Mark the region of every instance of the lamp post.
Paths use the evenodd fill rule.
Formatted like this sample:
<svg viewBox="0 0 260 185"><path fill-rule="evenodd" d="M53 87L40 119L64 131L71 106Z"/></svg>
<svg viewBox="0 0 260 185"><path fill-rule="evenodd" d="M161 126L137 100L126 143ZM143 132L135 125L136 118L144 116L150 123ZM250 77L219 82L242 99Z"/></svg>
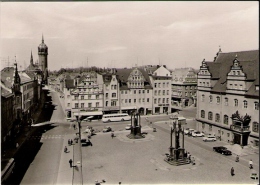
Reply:
<svg viewBox="0 0 260 185"><path fill-rule="evenodd" d="M80 155L80 163L81 177L81 184L83 185L83 181L82 166L82 153L81 144L82 146L81 141L81 126L80 113L79 98L79 92L77 93L78 97L78 120L77 118L78 124L79 138Z"/></svg>

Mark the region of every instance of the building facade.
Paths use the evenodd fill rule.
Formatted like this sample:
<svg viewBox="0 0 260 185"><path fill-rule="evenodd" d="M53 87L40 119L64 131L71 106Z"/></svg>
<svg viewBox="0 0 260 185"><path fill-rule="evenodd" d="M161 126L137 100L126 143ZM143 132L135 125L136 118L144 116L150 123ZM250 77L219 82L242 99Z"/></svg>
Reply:
<svg viewBox="0 0 260 185"><path fill-rule="evenodd" d="M179 68L172 71L172 80L171 84L172 90L171 95L172 93L171 101L172 99L172 106L178 108L178 107L182 107L191 106L192 104L196 104L197 81L197 75L194 69L192 68Z"/></svg>
<svg viewBox="0 0 260 185"><path fill-rule="evenodd" d="M222 53L220 49L213 62L207 62L203 60L198 76L197 108L197 129L206 133L215 134L219 139L243 146L248 145L259 146L259 50Z"/></svg>
<svg viewBox="0 0 260 185"><path fill-rule="evenodd" d="M153 114L152 113L152 89L151 82L150 80L147 72L140 68L135 67L131 69L117 69L116 74L119 81L119 86L120 96L119 100L120 105L120 109L122 112L130 114L133 110L134 111L138 110L141 115Z"/></svg>
<svg viewBox="0 0 260 185"><path fill-rule="evenodd" d="M159 68L152 72L152 74L150 74L150 79L152 83L153 90L152 101L152 110L153 114L171 113L171 72L165 67L167 66L160 66Z"/></svg>
<svg viewBox="0 0 260 185"><path fill-rule="evenodd" d="M22 95L20 91L20 78L18 74L17 65L17 63L15 63L15 67L11 67L5 68L1 71L1 140L2 138L1 142L2 150L13 142L16 136L16 134L20 132L20 130L22 122L22 109L21 105L22 105L21 97Z"/></svg>
<svg viewBox="0 0 260 185"><path fill-rule="evenodd" d="M102 112L103 108L104 95L103 90L103 84L100 82L101 78L98 73L92 72L88 73L90 74L85 74L82 76L78 76L73 80L69 79L65 80L64 96L66 104L65 105L65 109L67 112L67 116L76 119L74 118L81 117L83 120L85 117L92 116L96 116L101 119L103 114Z"/></svg>

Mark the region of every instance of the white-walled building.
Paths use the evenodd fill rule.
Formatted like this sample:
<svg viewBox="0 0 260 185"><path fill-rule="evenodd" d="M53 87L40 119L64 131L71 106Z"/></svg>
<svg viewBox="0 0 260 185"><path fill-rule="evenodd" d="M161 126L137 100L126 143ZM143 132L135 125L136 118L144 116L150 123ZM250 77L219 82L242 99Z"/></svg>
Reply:
<svg viewBox="0 0 260 185"><path fill-rule="evenodd" d="M223 140L244 146L249 145L259 146L259 50L234 52L228 53L222 53L221 50L217 53L217 56L213 62L207 62L203 60L198 76L197 107L197 129L205 132L214 134Z"/></svg>
<svg viewBox="0 0 260 185"><path fill-rule="evenodd" d="M153 100L153 114L170 113L171 113L171 72L165 67L167 66L162 66L158 67L155 71L154 70L150 76L150 80L152 84L153 90L153 96L152 94Z"/></svg>

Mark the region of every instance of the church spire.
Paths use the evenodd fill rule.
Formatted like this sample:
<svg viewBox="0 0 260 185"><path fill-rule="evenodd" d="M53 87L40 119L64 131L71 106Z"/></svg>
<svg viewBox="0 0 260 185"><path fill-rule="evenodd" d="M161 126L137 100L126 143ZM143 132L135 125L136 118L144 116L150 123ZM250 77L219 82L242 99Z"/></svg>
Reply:
<svg viewBox="0 0 260 185"><path fill-rule="evenodd" d="M42 33L42 43L44 43L44 38Z"/></svg>
<svg viewBox="0 0 260 185"><path fill-rule="evenodd" d="M32 52L31 50L31 55L30 64L33 65L33 59Z"/></svg>

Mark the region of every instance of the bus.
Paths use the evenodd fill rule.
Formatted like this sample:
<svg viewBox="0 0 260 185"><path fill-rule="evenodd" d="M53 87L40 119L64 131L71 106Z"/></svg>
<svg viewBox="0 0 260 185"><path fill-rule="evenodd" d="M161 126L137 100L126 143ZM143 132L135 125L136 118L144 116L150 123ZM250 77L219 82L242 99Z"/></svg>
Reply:
<svg viewBox="0 0 260 185"><path fill-rule="evenodd" d="M102 120L104 122L120 121L127 121L131 120L131 118L128 114L124 113L120 114L107 114L103 115Z"/></svg>

